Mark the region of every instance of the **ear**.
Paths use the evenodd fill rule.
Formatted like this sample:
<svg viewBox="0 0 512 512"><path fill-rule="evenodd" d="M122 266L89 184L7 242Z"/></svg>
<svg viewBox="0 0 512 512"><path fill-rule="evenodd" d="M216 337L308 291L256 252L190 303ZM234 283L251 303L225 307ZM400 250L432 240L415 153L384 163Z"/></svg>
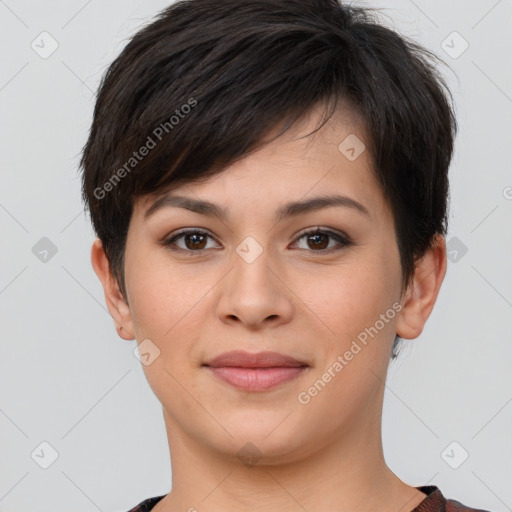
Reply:
<svg viewBox="0 0 512 512"><path fill-rule="evenodd" d="M402 303L403 307L399 314L396 326L396 332L403 339L414 339L420 335L436 301L447 267L446 246L445 237L437 233L434 243L416 264L414 276L406 292Z"/></svg>
<svg viewBox="0 0 512 512"><path fill-rule="evenodd" d="M117 280L112 274L110 268L110 264L100 239L97 238L92 245L91 254L91 262L95 272L102 284L104 292L107 307L114 321L117 332L120 337L126 340L133 340L135 338L130 309L122 295Z"/></svg>

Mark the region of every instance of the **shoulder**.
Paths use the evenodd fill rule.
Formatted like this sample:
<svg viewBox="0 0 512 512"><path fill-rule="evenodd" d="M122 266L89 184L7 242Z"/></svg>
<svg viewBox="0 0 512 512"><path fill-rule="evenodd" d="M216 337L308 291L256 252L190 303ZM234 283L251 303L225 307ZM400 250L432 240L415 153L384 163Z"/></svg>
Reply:
<svg viewBox="0 0 512 512"><path fill-rule="evenodd" d="M468 507L456 500L448 499L446 503L446 512L491 512L486 510L481 509L477 509Z"/></svg>
<svg viewBox="0 0 512 512"><path fill-rule="evenodd" d="M416 488L426 494L426 498L411 512L492 512L487 510L473 508L469 507L454 499L446 499L439 488L430 484L429 486L422 486Z"/></svg>
<svg viewBox="0 0 512 512"><path fill-rule="evenodd" d="M151 497L146 499L138 504L133 508L128 511L129 512L148 512L152 510L158 502L166 496L167 495L160 495L162 496Z"/></svg>

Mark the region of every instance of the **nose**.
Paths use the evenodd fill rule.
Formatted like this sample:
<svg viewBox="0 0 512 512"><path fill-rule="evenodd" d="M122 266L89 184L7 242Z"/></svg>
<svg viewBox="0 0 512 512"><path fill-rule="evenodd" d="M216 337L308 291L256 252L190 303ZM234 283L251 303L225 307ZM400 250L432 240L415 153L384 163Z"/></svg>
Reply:
<svg viewBox="0 0 512 512"><path fill-rule="evenodd" d="M279 262L271 258L269 250L265 250L260 246L249 240L245 247L242 243L234 255L232 269L222 282L221 294L217 309L217 314L222 321L228 323L242 323L247 329L255 330L270 325L276 326L290 321L294 311L293 294L286 282L286 272L279 266Z"/></svg>

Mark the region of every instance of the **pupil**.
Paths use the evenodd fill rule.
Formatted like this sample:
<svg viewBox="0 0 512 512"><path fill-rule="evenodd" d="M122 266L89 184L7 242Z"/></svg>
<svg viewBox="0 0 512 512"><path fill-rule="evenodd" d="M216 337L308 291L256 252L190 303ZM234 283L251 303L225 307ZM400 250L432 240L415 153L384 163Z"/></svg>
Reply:
<svg viewBox="0 0 512 512"><path fill-rule="evenodd" d="M192 235L188 235L188 240L191 241L192 239L192 245L197 248L198 246L198 242L201 243L201 241L197 239L199 238L203 238L203 235L197 234L190 234Z"/></svg>
<svg viewBox="0 0 512 512"><path fill-rule="evenodd" d="M317 235L312 235L309 237L311 241L312 240L315 239L316 241L318 237L322 238L323 237L325 242L325 235L321 234L315 234ZM314 242L315 246L318 247L318 243L316 242Z"/></svg>

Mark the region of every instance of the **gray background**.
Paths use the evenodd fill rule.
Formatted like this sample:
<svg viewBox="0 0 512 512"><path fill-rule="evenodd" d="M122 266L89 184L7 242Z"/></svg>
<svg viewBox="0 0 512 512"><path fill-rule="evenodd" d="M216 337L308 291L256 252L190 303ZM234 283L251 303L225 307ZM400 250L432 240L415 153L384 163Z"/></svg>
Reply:
<svg viewBox="0 0 512 512"><path fill-rule="evenodd" d="M102 289L90 265L90 248L94 235L81 205L77 164L92 117L94 94L102 74L138 28L169 3L163 0L43 1L0 0L1 75L0 80L1 152L0 221L1 225L0 280L1 341L0 368L0 508L1 512L42 511L126 511L144 498L169 492L171 471L161 407L145 380L141 365L133 353L137 342L120 340L105 306ZM511 384L512 252L512 93L511 50L512 2L508 0L455 1L397 0L363 4L386 8L383 20L439 54L454 71L442 68L454 93L460 129L451 170L450 257L448 272L432 315L419 339L407 342L398 362L391 363L385 398L383 431L386 460L393 471L410 485L436 484L445 495L469 505L497 511L512 510L512 388ZM59 47L45 59L40 52L51 50L54 39ZM40 466L52 462L52 449L59 457L46 469ZM461 465L465 451L470 455Z"/></svg>

